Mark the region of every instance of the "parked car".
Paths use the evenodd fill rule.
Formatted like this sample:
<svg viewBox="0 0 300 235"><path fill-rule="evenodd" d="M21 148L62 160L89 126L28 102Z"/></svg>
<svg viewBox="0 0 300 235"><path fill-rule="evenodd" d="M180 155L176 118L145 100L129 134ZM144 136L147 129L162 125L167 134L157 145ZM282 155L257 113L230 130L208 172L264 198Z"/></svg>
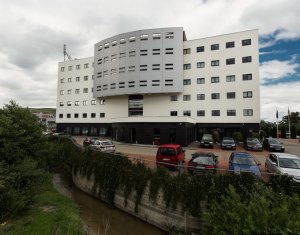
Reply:
<svg viewBox="0 0 300 235"><path fill-rule="evenodd" d="M214 145L213 138L212 134L203 134L200 144L200 147L209 147L213 148Z"/></svg>
<svg viewBox="0 0 300 235"><path fill-rule="evenodd" d="M283 152L285 151L285 147L284 146L279 140L272 138L265 138L263 142L263 146L266 150L271 151L278 151Z"/></svg>
<svg viewBox="0 0 300 235"><path fill-rule="evenodd" d="M175 144L165 144L163 145L162 145L158 148L156 156L156 165L159 166L164 166L168 168L171 168L176 169L181 165L183 164L185 157L185 151L182 147L181 145Z"/></svg>
<svg viewBox="0 0 300 235"><path fill-rule="evenodd" d="M97 142L98 138L96 137L92 137L94 138L85 138L85 140L83 142L83 146L88 146L95 143L96 140Z"/></svg>
<svg viewBox="0 0 300 235"><path fill-rule="evenodd" d="M260 141L256 138L247 138L244 144L244 146L246 150L250 150L263 151L263 147Z"/></svg>
<svg viewBox="0 0 300 235"><path fill-rule="evenodd" d="M192 154L192 158L191 159L188 163L188 172L193 175L199 173L205 173L209 172L210 173L214 173L216 172L217 164L217 158L219 157L210 152L196 152Z"/></svg>
<svg viewBox="0 0 300 235"><path fill-rule="evenodd" d="M250 172L254 173L254 174L260 178L261 178L261 173L259 167L260 163L257 163L253 157L252 155L247 152L232 152L229 159L229 169L234 171L236 173L240 173L241 171Z"/></svg>
<svg viewBox="0 0 300 235"><path fill-rule="evenodd" d="M115 146L112 141L108 140L95 140L94 142L90 144L90 147L101 151L104 152L115 152Z"/></svg>
<svg viewBox="0 0 300 235"><path fill-rule="evenodd" d="M236 144L233 138L231 137L224 137L221 143L221 149L231 149L235 150L236 148Z"/></svg>
<svg viewBox="0 0 300 235"><path fill-rule="evenodd" d="M286 174L292 177L293 177L294 181L300 183L300 157L295 155L284 153L270 153L270 154L266 160L265 167L267 172L282 174Z"/></svg>

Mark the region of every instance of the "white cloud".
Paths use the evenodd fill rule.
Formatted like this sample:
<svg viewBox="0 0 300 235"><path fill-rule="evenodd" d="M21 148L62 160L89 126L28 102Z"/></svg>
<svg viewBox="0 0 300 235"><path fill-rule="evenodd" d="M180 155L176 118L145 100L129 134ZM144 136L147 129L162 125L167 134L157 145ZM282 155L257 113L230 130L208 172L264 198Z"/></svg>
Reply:
<svg viewBox="0 0 300 235"><path fill-rule="evenodd" d="M275 60L267 61L260 64L260 76L261 84L263 84L269 81L276 80L292 75L295 75L297 72L297 70L300 66L300 64L296 63L294 57L290 60L283 61Z"/></svg>
<svg viewBox="0 0 300 235"><path fill-rule="evenodd" d="M280 83L275 85L261 86L260 92L261 94L261 119L274 122L276 121L276 109L278 109L279 114L279 120L281 120L282 116L287 115L288 109L289 106L290 112L295 112L300 110L300 96L299 92L300 86L300 81L295 82L285 83Z"/></svg>

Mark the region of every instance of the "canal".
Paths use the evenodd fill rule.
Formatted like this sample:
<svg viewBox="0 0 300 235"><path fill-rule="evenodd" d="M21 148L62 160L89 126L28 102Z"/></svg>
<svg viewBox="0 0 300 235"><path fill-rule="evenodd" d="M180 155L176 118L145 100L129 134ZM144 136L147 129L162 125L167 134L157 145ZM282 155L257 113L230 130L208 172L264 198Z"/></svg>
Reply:
<svg viewBox="0 0 300 235"><path fill-rule="evenodd" d="M76 187L72 184L71 180L66 177L59 174L53 174L53 184L56 189L61 193L66 196L74 200L80 208L81 218L85 228L89 235L159 235L164 235L168 234L168 233L139 219L120 210L116 208L112 208L107 204L87 194Z"/></svg>

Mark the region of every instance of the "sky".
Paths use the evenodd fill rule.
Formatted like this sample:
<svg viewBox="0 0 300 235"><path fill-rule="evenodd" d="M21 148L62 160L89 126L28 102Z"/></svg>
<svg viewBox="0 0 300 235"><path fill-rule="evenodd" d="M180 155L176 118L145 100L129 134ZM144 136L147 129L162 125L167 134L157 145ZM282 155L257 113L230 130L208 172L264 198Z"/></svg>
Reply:
<svg viewBox="0 0 300 235"><path fill-rule="evenodd" d="M81 58L93 56L94 44L104 39L118 34L141 29L168 27L183 27L186 32L187 40L253 29L259 29L260 49L259 53L260 65L261 119L268 121L276 121L276 108L280 119L287 114L288 108L292 112L300 111L300 13L300 0L150 0L118 0L112 1L90 0L0 0L0 106L14 100L22 106L27 107L56 107L57 72L58 62L63 61L63 44L67 44L68 53L74 58Z"/></svg>

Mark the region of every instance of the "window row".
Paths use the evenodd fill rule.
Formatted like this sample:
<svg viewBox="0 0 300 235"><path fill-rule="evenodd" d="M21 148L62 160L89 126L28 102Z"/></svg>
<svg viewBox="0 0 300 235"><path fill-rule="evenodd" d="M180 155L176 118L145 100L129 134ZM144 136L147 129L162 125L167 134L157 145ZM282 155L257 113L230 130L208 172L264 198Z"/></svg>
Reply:
<svg viewBox="0 0 300 235"><path fill-rule="evenodd" d="M74 94L80 94L80 89L74 89ZM87 93L88 93L88 88L83 88L82 91L84 94ZM68 95L71 95L72 93L72 89L68 89L67 92ZM60 90L60 95L64 95L65 94L65 90ZM91 92L93 92L93 88L91 88Z"/></svg>
<svg viewBox="0 0 300 235"><path fill-rule="evenodd" d="M88 100L83 100L82 103L82 106L87 106L88 104ZM74 106L80 106L81 101L80 103L80 101L74 101ZM90 104L93 105L97 105L97 101L95 100L91 100ZM105 105L105 100L103 99L99 101L100 106L101 105ZM72 106L72 101L67 101L66 103L67 106ZM66 104L65 103L63 102L59 102L59 106L62 107Z"/></svg>
<svg viewBox="0 0 300 235"><path fill-rule="evenodd" d="M112 54L109 59L109 56L106 56L97 60L97 64L99 65L103 63L107 63L108 62L117 60L117 58L122 59L120 58L124 58L128 55L129 59L131 57L135 57L137 53L135 52L137 51L133 50L128 52L121 52L118 54ZM148 56L148 54L157 55L161 55L161 49L159 48L155 48L157 49L152 49L152 52L148 51L148 49L141 49L139 53L140 56ZM165 50L164 54L167 55L174 54L174 49L172 48L165 48Z"/></svg>
<svg viewBox="0 0 300 235"><path fill-rule="evenodd" d="M174 37L174 32L165 32L165 33L163 36L162 33L153 33L152 35L146 34L142 34L138 37L134 36L132 36L128 38L122 38L118 41L116 40L109 43L110 42L103 44L105 45L98 45L98 51L100 51L103 49L107 49L110 47L114 47L118 45L118 42L120 45L128 43L136 42L136 40L145 41L149 39L151 39L155 40L160 39L164 37L166 39L173 39Z"/></svg>
<svg viewBox="0 0 300 235"><path fill-rule="evenodd" d="M253 116L253 109L243 109L243 116ZM230 109L226 111L227 116L236 116L236 110L234 109ZM211 110L211 116L221 116L221 114L220 110ZM206 110L197 110L197 115L198 117L202 117L206 116L205 111ZM183 116L191 116L191 112L190 110L187 110L183 111ZM178 111L170 111L170 116L178 116Z"/></svg>
<svg viewBox="0 0 300 235"><path fill-rule="evenodd" d="M251 45L251 39L245 39L241 41L241 46L247 46ZM225 43L225 48L234 48L235 46L235 41L230 41ZM210 47L211 52L212 51L221 49L220 48L220 44L211 44ZM197 46L195 52L199 53L200 52L205 52L205 46ZM191 48L186 48L184 49L183 50L183 54L191 54Z"/></svg>
<svg viewBox="0 0 300 235"><path fill-rule="evenodd" d="M243 98L253 98L253 92L251 91L244 91L243 94ZM235 99L236 97L236 92L227 92L226 94L226 98L229 99ZM213 100L220 99L220 93L211 93L210 98ZM204 94L196 94L196 100L204 100L206 99L206 95ZM183 101L191 101L191 95L183 95ZM178 101L178 96L176 95L171 95L170 97L170 101Z"/></svg>
<svg viewBox="0 0 300 235"><path fill-rule="evenodd" d="M66 70L66 68L68 68L68 71L72 71L73 70L73 66L71 65L67 67L62 67L60 69L61 72L65 72ZM82 65L80 64L74 66L76 70L80 70L82 67ZM90 64L88 63L84 63L86 64L83 64L83 68L85 69L89 68ZM92 67L94 67L94 63L92 63Z"/></svg>
<svg viewBox="0 0 300 235"><path fill-rule="evenodd" d="M246 57L242 57L242 63L251 63L252 61L252 56L244 56ZM236 63L235 58L230 58L226 59L226 65L232 65ZM213 67L220 66L220 60L212 60L210 64L212 68ZM196 68L205 68L205 62L197 62L196 64ZM183 65L183 69L186 70L190 69L192 68L191 63L187 63Z"/></svg>
<svg viewBox="0 0 300 235"><path fill-rule="evenodd" d="M236 80L236 76L234 75L229 75L227 76L226 77L226 82L235 82ZM252 80L252 74L244 74L243 73L242 78L243 81L247 81ZM210 80L211 83L220 83L220 77L211 77ZM183 81L183 85L191 85L192 83L192 79L184 79ZM205 78L197 78L196 83L199 84L205 84Z"/></svg>
<svg viewBox="0 0 300 235"><path fill-rule="evenodd" d="M67 78L67 81L65 78L61 78L60 81L60 83L65 83L66 80L69 84L70 83L73 82L73 78L69 77L71 78ZM87 81L89 80L89 76L87 75L85 76L83 76L83 81ZM81 78L78 76L79 77L75 77L75 80L76 82L80 82ZM91 79L94 80L94 75L93 76L92 74Z"/></svg>
<svg viewBox="0 0 300 235"><path fill-rule="evenodd" d="M147 87L148 85L153 87L157 86L161 86L161 81L159 80L153 80L149 81L145 80L142 80L138 81L129 81L127 85L128 87L128 88L143 87ZM119 82L117 83L113 83L101 85L97 86L97 92L101 91L112 90L117 88L121 89L126 87L126 82ZM173 79L165 79L163 85L166 86L173 86Z"/></svg>
<svg viewBox="0 0 300 235"><path fill-rule="evenodd" d="M95 118L97 117L96 113L90 113L90 118ZM105 118L105 113L99 113L99 117L101 118ZM82 113L82 117L81 115L82 118L87 118L88 116L88 114L86 113ZM79 113L74 113L73 117L75 118L79 118ZM67 113L66 116L66 118L71 118L71 114L69 113ZM59 114L59 118L64 118L64 114Z"/></svg>

